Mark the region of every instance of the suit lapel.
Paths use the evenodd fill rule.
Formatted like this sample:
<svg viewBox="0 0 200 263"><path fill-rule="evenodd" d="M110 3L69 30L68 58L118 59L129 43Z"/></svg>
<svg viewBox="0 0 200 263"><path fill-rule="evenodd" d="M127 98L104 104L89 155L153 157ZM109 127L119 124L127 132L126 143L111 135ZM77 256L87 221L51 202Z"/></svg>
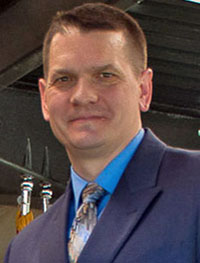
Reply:
<svg viewBox="0 0 200 263"><path fill-rule="evenodd" d="M59 263L64 263L62 262L68 263L68 258L66 254L67 249L66 245L67 229L66 230L68 215L69 207L71 196L71 188L69 184L66 190L66 192L61 198L54 206L58 206L56 207L50 211L48 212L53 214L46 217L48 221L46 227L44 224L44 228L40 235L42 235L40 247L40 261L38 262Z"/></svg>
<svg viewBox="0 0 200 263"><path fill-rule="evenodd" d="M153 201L161 192L161 188L156 186L159 167L165 150L165 145L152 136L151 132L147 131L145 137L133 159L129 164L116 189L102 215L89 239L80 256L78 261L79 263L102 262L102 257L104 263L111 263L130 235L139 224L145 212L150 205L153 205Z"/></svg>

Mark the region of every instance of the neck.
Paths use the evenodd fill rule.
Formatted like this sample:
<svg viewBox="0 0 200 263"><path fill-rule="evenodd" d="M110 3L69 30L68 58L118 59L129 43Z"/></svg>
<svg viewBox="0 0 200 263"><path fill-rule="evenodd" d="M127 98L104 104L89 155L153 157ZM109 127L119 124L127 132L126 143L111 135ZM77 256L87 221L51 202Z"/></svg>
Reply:
<svg viewBox="0 0 200 263"><path fill-rule="evenodd" d="M132 138L128 138L130 139L126 141L118 146L117 148L113 149L112 145L111 145L105 149L105 147L100 147L97 149L86 149L88 150L79 149L71 150L67 149L68 156L70 160L74 170L79 176L88 181L92 181L96 179L96 178L107 165L125 148L128 144Z"/></svg>
<svg viewBox="0 0 200 263"><path fill-rule="evenodd" d="M91 160L84 160L84 162L78 161L80 162L72 162L72 164L73 168L78 175L84 179L89 182L92 181L94 181L100 173L106 166L108 163L103 160L97 159L99 160L93 159Z"/></svg>

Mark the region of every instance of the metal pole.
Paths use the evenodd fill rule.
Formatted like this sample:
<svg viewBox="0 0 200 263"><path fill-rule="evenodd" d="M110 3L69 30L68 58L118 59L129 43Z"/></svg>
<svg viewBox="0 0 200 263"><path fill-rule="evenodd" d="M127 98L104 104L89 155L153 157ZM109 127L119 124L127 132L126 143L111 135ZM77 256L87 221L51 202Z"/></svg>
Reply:
<svg viewBox="0 0 200 263"><path fill-rule="evenodd" d="M21 166L8 161L2 158L0 158L0 163L6 166L18 171L23 174L26 174L31 175L36 178L44 182L48 181L49 182L53 184L55 186L59 188L64 190L65 188L65 186L61 183L60 183L48 178L48 179L41 175L31 170L25 168Z"/></svg>

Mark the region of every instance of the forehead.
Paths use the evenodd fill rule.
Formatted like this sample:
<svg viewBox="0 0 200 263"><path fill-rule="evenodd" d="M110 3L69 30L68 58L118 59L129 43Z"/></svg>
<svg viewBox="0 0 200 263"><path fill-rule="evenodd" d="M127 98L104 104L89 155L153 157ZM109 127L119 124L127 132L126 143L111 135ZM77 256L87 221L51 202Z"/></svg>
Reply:
<svg viewBox="0 0 200 263"><path fill-rule="evenodd" d="M119 31L100 31L82 32L78 29L74 28L67 28L64 34L58 33L53 37L50 48L50 54L49 62L51 67L57 60L65 60L69 61L78 58L80 61L85 60L86 63L90 59L103 59L106 57L108 58L117 56L119 57L124 55L124 51L126 44L126 40L123 32Z"/></svg>
<svg viewBox="0 0 200 263"><path fill-rule="evenodd" d="M56 33L53 38L51 42L51 46L50 49L54 48L60 41L70 42L74 42L74 44L75 44L77 40L84 43L85 41L96 42L100 40L102 41L100 42L111 42L109 43L115 46L123 45L125 41L125 34L121 31L102 30L84 31L81 30L75 27L67 27L62 31L65 33Z"/></svg>

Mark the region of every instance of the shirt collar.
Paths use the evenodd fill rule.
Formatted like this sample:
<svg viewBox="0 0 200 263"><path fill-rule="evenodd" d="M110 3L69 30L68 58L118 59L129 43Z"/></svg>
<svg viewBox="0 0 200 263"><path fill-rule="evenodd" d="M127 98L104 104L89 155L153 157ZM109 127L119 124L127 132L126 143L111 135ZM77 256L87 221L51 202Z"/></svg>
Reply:
<svg viewBox="0 0 200 263"><path fill-rule="evenodd" d="M104 169L95 180L95 182L111 194L113 193L125 169L128 163L133 156L141 141L144 135L144 131L143 129L138 132L138 133L129 143Z"/></svg>
<svg viewBox="0 0 200 263"><path fill-rule="evenodd" d="M79 206L79 202L82 190L85 188L88 183L87 181L82 178L77 174L76 173L73 169L72 165L71 167L71 177L72 187L74 195L75 207L75 211L77 210Z"/></svg>

